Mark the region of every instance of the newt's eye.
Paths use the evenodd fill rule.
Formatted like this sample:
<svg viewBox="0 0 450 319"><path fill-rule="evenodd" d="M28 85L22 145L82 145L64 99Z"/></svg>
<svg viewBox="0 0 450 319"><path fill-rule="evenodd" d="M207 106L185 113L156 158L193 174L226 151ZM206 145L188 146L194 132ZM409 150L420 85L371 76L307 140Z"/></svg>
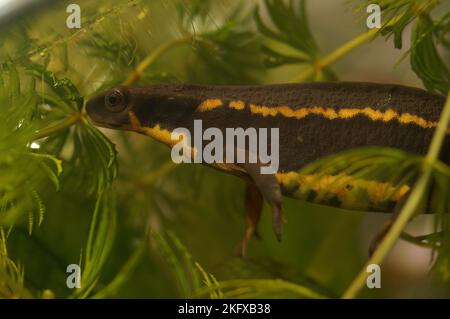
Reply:
<svg viewBox="0 0 450 319"><path fill-rule="evenodd" d="M105 96L105 105L107 109L108 110L112 112L120 112L124 110L126 108L127 104L127 99L126 95L122 90L118 89L114 89L109 93Z"/></svg>

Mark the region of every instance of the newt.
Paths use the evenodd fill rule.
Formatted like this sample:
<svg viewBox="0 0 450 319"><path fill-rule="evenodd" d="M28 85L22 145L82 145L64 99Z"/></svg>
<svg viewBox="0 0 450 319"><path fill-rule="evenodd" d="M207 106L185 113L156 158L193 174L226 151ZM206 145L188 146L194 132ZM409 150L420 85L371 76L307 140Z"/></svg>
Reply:
<svg viewBox="0 0 450 319"><path fill-rule="evenodd" d="M87 113L95 125L112 129L132 131L146 135L169 146L174 146L170 135L175 129L181 127L193 130L193 120L201 120L205 128L214 127L223 131L229 127L252 128L279 128L279 170L271 174L260 174L261 163L234 163L205 164L223 172L239 176L247 181L245 210L246 214L246 229L241 245L241 255L246 255L248 242L256 233L264 200L271 206L274 231L277 239L281 241L282 216L282 197L286 196L335 207L362 211L389 212L393 215L376 235L371 247L372 251L392 224L413 185L402 185L386 199L379 194L391 185L378 181L352 181L342 189L328 191L330 196L317 196L321 189L333 182L333 176L325 176L319 179L298 174L299 169L318 159L350 149L367 146L377 146L394 148L421 155L426 153L445 102L445 97L420 89L399 85L356 82L323 82L318 83L283 84L254 86L213 86L182 84L163 84L137 88L121 86L114 87L90 99L86 105ZM441 159L446 163L450 163L450 139L446 138L441 153Z"/></svg>

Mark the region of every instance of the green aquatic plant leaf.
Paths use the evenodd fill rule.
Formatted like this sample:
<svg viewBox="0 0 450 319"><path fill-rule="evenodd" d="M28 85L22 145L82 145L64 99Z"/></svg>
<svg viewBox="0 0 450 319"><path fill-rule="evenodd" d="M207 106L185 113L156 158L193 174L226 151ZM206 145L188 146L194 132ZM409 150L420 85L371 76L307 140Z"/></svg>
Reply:
<svg viewBox="0 0 450 319"><path fill-rule="evenodd" d="M207 72L208 82L219 84L234 84L253 83L258 82L258 76L262 70L262 62L258 60L258 52L259 44L258 39L253 33L241 28L235 21L230 21L222 26L218 29L201 35L193 43L195 51L197 63L190 64L197 69L191 68L190 76L194 82L196 77L200 77L199 71ZM206 76L202 75L203 79Z"/></svg>
<svg viewBox="0 0 450 319"><path fill-rule="evenodd" d="M366 15L366 9L368 5L374 3L380 6L382 14L382 24L380 33L388 39L393 36L394 47L398 49L402 48L403 44L403 34L406 27L413 22L416 18L428 13L440 4L440 0L379 0L375 1L364 1L363 3L359 2L355 7L355 12L360 12Z"/></svg>
<svg viewBox="0 0 450 319"><path fill-rule="evenodd" d="M424 85L428 90L438 92L445 95L450 89L450 71L449 67L442 59L435 44L437 42L435 30L443 30L442 26L446 24L448 26L450 22L450 14L445 17L439 22L435 22L427 15L423 14L418 18L412 33L410 58L412 70L422 79ZM441 33L440 37L444 37L444 33ZM446 32L450 31L448 28Z"/></svg>
<svg viewBox="0 0 450 319"><path fill-rule="evenodd" d="M95 31L89 38L84 39L79 43L88 49L89 56L95 58L109 61L114 68L130 69L136 66L137 61L142 60L144 55L142 51L140 51L137 43L132 36L122 36L120 40L115 39L110 36Z"/></svg>
<svg viewBox="0 0 450 319"><path fill-rule="evenodd" d="M188 6L185 0L180 0L175 3L176 7L177 14L181 29L184 32L195 32L195 25L199 23L202 24L207 23L207 19L211 8L211 0L194 0L190 1Z"/></svg>
<svg viewBox="0 0 450 319"><path fill-rule="evenodd" d="M7 233L4 228L0 227L0 299L32 298L33 297L29 290L25 288L24 279L24 270L22 266L17 264L9 258L6 247Z"/></svg>
<svg viewBox="0 0 450 319"><path fill-rule="evenodd" d="M449 66L442 58L439 51L438 46L448 47L449 43L448 39L450 28L450 14L448 13L436 18L434 14L432 19L432 11L442 3L438 0L404 0L400 1L388 0L380 0L375 3L380 6L383 18L383 24L379 33L387 39L392 35L394 38L394 48L401 49L403 45L403 34L406 27L411 24L413 25L413 30L411 34L411 43L410 48L404 56L410 53L410 61L412 69L422 81L425 87L429 90L443 94L447 94L450 84L450 75ZM366 6L373 1L369 1L366 3L357 5L355 10L366 13Z"/></svg>
<svg viewBox="0 0 450 319"><path fill-rule="evenodd" d="M107 284L106 287L102 288L92 296L92 298L101 299L105 298L109 298L120 295L120 289L129 279L131 275L135 270L140 263L147 249L147 241L148 239L146 235L143 239L141 244L123 265L112 281Z"/></svg>
<svg viewBox="0 0 450 319"><path fill-rule="evenodd" d="M396 149L376 147L371 147L350 150L326 157L307 165L299 171L300 176L310 176L316 181L316 185L321 184L321 189L305 189L303 197L308 197L312 190L315 194L315 201L320 204L337 195L343 196L348 193L351 198L355 197L358 205L348 208L366 210L366 206L357 207L364 203L365 196L361 196L359 188L364 189L372 182L381 183L376 185L378 201L387 203L391 202L395 196L397 201L400 197L394 195L404 188L403 197L414 187L416 181L422 170L425 158L421 156L407 153ZM432 249L438 256L434 266L443 274L443 278L447 277L444 266L450 254L450 232L448 216L450 212L450 167L441 161L436 161L433 165L433 170L428 185L420 203L416 208L415 215L426 213L433 214L434 218L434 234L416 237L406 234L402 238L420 246L425 246ZM383 206L376 206L380 209L387 208ZM367 204L373 206L373 202Z"/></svg>
<svg viewBox="0 0 450 319"><path fill-rule="evenodd" d="M210 289L209 296L212 299L220 299L224 298L224 296L219 284L215 276L210 273L207 273L203 268L198 262L195 262L195 266L197 267L203 278L203 281L206 286Z"/></svg>
<svg viewBox="0 0 450 319"><path fill-rule="evenodd" d="M57 124L49 124L37 132L34 137L39 144L41 149L64 159L68 171L79 170L81 175L71 181L78 188L84 188L88 194L95 194L108 187L114 179L117 171L116 152L113 144L98 129L93 127L82 110L84 99L75 85L69 80L65 78L60 79L52 72L39 65L32 64L27 67L32 77L47 87L39 85L37 103L45 103L50 109L45 116L53 120L58 120ZM92 169L95 169L96 174L92 174ZM50 90L51 94L47 92L46 88ZM66 151L73 148L72 152Z"/></svg>
<svg viewBox="0 0 450 319"><path fill-rule="evenodd" d="M305 5L305 1L295 1L291 0L286 2L281 0L265 0L264 5L271 18L271 20L275 26L276 30L272 29L264 23L261 14L261 9L259 6L255 11L255 20L261 33L265 36L274 40L282 42L294 48L307 55L312 60L318 55L318 47L309 26L306 13Z"/></svg>
<svg viewBox="0 0 450 319"><path fill-rule="evenodd" d="M215 291L215 289L219 289L222 293L223 298L228 298L232 299L241 298L245 299L248 298L273 298L278 296L282 296L286 298L324 299L326 296L322 295L307 287L279 279L236 279L238 280L219 281L214 284L212 284L207 288L199 292L199 296L208 292L211 293Z"/></svg>
<svg viewBox="0 0 450 319"><path fill-rule="evenodd" d="M200 280L199 273L195 266L193 259L190 253L173 232L169 232L164 236L161 234L155 232L151 235L157 244L157 247L161 255L170 266L172 270L178 290L179 296L185 298L191 297L195 291L200 285Z"/></svg>
<svg viewBox="0 0 450 319"><path fill-rule="evenodd" d="M66 78L59 78L52 72L47 70L44 66L30 63L27 67L31 75L35 78L44 82L52 92L56 95L55 97L58 101L59 105L63 103L68 106L72 108L73 111L80 111L83 105L83 98L77 88L72 82L72 81ZM41 98L45 98L44 92Z"/></svg>
<svg viewBox="0 0 450 319"><path fill-rule="evenodd" d="M262 46L262 52L264 55L265 66L270 67L276 67L293 64L314 66L319 59L319 49L313 34L310 28L306 10L306 1L302 0L298 1L292 0L287 1L279 0L265 0L262 4L257 7L254 12L254 19L259 31L263 36L265 40ZM317 68L306 80L335 80L336 76L328 67L321 69ZM272 26L262 17L265 10L270 18Z"/></svg>
<svg viewBox="0 0 450 319"><path fill-rule="evenodd" d="M114 194L110 190L106 190L98 196L92 217L85 249L80 258L80 265L82 261L82 283L81 288L76 290L72 296L74 298L86 298L92 294L96 288L105 265L110 255L116 234L117 222L117 214Z"/></svg>
<svg viewBox="0 0 450 319"><path fill-rule="evenodd" d="M305 298L325 298L324 296L305 286L279 279L251 279L219 280L212 274L207 272L198 262L194 260L191 254L174 233L169 231L165 237L160 234L154 233L154 237L158 245L158 249L172 270L173 274L178 286L181 297L203 297L207 295L211 298L271 298L279 296L285 296ZM200 278L202 277L203 285L201 283Z"/></svg>
<svg viewBox="0 0 450 319"><path fill-rule="evenodd" d="M31 79L21 80L22 73L16 68L12 66L3 66L3 72L0 76L0 102L1 106L0 119L3 124L0 129L0 224L10 226L17 222L23 222L26 214L30 234L36 224L41 225L45 210L45 204L41 198L48 186L49 182L53 183L55 188L59 189L59 176L62 171L62 163L58 158L50 154L43 153L39 150L40 145L34 142L33 139L36 129L40 127L40 113L37 107L38 98L35 89L35 82Z"/></svg>

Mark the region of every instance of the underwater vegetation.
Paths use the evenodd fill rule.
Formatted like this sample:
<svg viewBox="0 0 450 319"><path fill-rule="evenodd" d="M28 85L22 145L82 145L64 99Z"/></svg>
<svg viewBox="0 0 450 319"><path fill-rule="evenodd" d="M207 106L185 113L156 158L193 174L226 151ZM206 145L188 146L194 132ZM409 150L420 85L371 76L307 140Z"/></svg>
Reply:
<svg viewBox="0 0 450 319"><path fill-rule="evenodd" d="M450 8L448 2L433 0L330 1L276 0L160 0L80 1L80 28L67 28L69 1L64 0L11 19L0 26L0 298L323 298L450 297L450 226L447 214L450 207L450 167L438 159L450 120L450 38ZM198 164L174 165L167 147L136 133L96 128L86 114L85 103L89 98L115 85L138 86L166 83L186 83L228 85L248 85L349 80L395 83L419 87L447 97L446 103L426 156L385 148L356 149L319 160L304 168L304 173L380 178L390 182L397 190L407 178L417 177L415 185L392 229L368 260L367 251L370 239L388 215L369 212L355 212L287 198L283 199L286 219L282 242L278 243L273 236L269 206L265 204L259 232L261 238L250 241L247 259L237 257L236 249L244 231L245 181ZM366 288L368 264L382 264L382 285L380 289ZM382 10L381 28L366 28L367 4L377 2ZM432 183L435 214L410 219L427 198ZM69 287L72 280L73 265L78 265L81 272L80 287Z"/></svg>

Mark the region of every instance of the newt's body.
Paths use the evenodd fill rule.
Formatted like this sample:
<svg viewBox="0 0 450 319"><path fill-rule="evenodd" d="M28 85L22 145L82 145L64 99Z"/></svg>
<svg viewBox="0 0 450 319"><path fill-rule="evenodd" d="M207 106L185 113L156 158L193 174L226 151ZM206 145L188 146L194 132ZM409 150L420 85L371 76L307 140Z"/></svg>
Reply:
<svg viewBox="0 0 450 319"><path fill-rule="evenodd" d="M353 148L367 146L380 146L397 148L411 153L424 154L427 150L445 101L444 97L418 89L395 85L360 83L333 82L329 83L294 84L263 86L208 86L186 85L156 85L143 88L116 87L90 100L87 105L87 112L97 125L117 129L134 131L145 134L168 145L173 145L170 135L173 130L182 127L192 131L194 120L202 120L203 128L215 127L223 131L227 128L279 128L279 171L274 175L259 175L258 164L228 164L212 165L217 169L246 178L250 181L247 193L247 231L244 247L254 231L260 215L262 196L269 202L273 209L275 233L280 237L281 228L281 194L292 197L349 209L392 212L396 203L407 195L411 184L400 188L388 199L379 197L380 190L391 186L375 181L361 181L348 185L345 189L325 197L315 197L322 187L333 182L333 176L326 176L319 181L312 176L301 176L296 173L304 165L322 157ZM450 163L450 139L447 139L442 150L444 162ZM365 196L354 197L355 189ZM311 190L305 193L303 189Z"/></svg>

